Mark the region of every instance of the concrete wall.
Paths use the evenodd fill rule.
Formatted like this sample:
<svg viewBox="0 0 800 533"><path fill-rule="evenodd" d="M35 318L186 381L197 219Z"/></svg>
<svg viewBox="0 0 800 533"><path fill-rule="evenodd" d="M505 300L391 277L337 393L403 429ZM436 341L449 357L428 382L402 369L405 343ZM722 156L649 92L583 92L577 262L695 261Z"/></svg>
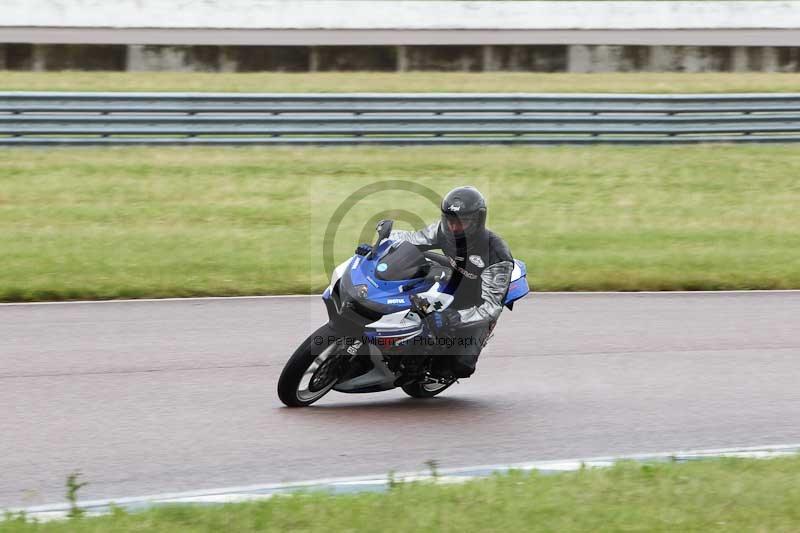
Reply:
<svg viewBox="0 0 800 533"><path fill-rule="evenodd" d="M11 27L148 28L325 29L487 29L498 30L521 29L559 30L568 29L757 29L800 28L800 1L625 1L454 1L290 0L0 0L0 26Z"/></svg>
<svg viewBox="0 0 800 533"><path fill-rule="evenodd" d="M800 0L774 1L504 1L236 0L0 0L0 43L222 46L299 46L568 45L717 46L800 46Z"/></svg>
<svg viewBox="0 0 800 533"><path fill-rule="evenodd" d="M648 71L800 71L800 1L524 1L487 1L255 0L0 0L0 69L24 70L239 71L319 71L342 70L398 71L413 70L583 72Z"/></svg>
<svg viewBox="0 0 800 533"><path fill-rule="evenodd" d="M800 72L800 47L743 47L579 45L437 46L178 46L152 45L47 45L23 44L0 44L0 69L19 70L200 71L217 72L287 71L291 72L349 70L374 71L498 71L579 72L676 71L683 72L730 71L761 71Z"/></svg>

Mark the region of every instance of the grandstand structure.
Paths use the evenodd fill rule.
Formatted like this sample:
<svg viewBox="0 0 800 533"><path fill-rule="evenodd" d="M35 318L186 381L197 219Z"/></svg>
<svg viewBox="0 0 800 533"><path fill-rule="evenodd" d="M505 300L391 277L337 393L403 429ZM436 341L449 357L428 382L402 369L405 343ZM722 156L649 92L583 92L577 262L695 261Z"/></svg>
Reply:
<svg viewBox="0 0 800 533"><path fill-rule="evenodd" d="M497 1L223 0L0 0L0 69L20 70L205 71L329 71L342 70L405 71L409 70L583 72L644 71L800 71L800 1Z"/></svg>

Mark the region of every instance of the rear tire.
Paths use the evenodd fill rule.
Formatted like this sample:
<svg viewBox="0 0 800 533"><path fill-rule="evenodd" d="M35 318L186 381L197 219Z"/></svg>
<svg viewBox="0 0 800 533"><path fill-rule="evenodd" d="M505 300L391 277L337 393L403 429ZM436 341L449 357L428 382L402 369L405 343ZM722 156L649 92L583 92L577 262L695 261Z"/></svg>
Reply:
<svg viewBox="0 0 800 533"><path fill-rule="evenodd" d="M328 325L324 325L308 337L293 354L286 364L279 378L277 390L280 399L287 407L305 407L314 403L330 391L339 379L337 363L343 348L340 335Z"/></svg>
<svg viewBox="0 0 800 533"><path fill-rule="evenodd" d="M455 383L455 381L446 384L430 383L426 384L422 383L414 383L402 386L402 390L410 397L418 399L426 399L435 397Z"/></svg>

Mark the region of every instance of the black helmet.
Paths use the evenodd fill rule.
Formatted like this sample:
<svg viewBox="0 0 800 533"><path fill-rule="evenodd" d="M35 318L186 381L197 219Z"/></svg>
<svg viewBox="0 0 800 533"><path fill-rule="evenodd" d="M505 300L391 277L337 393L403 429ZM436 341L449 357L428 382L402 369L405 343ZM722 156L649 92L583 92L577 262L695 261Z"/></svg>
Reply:
<svg viewBox="0 0 800 533"><path fill-rule="evenodd" d="M457 241L461 241L465 244L470 245L484 236L487 212L486 202L482 194L475 188L471 186L462 186L452 190L444 197L441 207L442 218L441 229L445 238L450 245L455 245Z"/></svg>

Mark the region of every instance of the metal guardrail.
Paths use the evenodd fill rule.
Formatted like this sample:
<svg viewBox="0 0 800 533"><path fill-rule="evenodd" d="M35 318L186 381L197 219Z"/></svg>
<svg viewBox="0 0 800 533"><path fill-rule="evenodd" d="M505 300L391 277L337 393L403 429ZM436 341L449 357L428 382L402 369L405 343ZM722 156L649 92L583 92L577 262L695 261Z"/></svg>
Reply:
<svg viewBox="0 0 800 533"><path fill-rule="evenodd" d="M641 144L719 142L800 142L800 94L682 95L529 94L324 94L110 93L46 93L0 92L0 145L259 144L579 144L612 143Z"/></svg>

